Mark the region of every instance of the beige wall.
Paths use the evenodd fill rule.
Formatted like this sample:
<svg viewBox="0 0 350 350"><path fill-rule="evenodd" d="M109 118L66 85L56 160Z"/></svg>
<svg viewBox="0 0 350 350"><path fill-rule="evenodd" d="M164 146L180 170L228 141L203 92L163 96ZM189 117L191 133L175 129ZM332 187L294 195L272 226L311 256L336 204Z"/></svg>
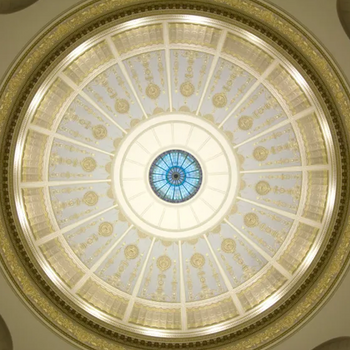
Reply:
<svg viewBox="0 0 350 350"><path fill-rule="evenodd" d="M289 13L298 20L321 41L337 62L350 82L350 42L343 30L337 16L336 7L336 0L273 0L272 2ZM75 0L40 0L26 10L10 15L0 15L0 77L4 75L9 66L21 51L24 46L48 23L63 11L81 1ZM72 350L76 348L68 343L53 332L36 317L29 310L17 296L0 273L0 313L6 322L13 338L14 350ZM342 336L350 336L350 304L349 300L350 284L350 273L337 290L332 298L309 322L296 333L277 345L273 350L310 350L329 339Z"/></svg>

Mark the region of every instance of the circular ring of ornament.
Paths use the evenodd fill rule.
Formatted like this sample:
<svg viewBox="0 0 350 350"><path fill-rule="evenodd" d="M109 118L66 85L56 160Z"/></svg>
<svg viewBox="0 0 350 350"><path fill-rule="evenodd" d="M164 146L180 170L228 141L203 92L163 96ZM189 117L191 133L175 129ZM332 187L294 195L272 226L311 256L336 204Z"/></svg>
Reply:
<svg viewBox="0 0 350 350"><path fill-rule="evenodd" d="M58 20L27 49L5 80L0 91L1 175L2 188L0 232L2 266L23 298L43 320L76 344L87 349L114 349L116 345L141 348L214 347L264 349L280 339L311 315L323 302L340 279L349 259L348 187L348 129L350 114L348 89L328 56L300 26L272 7L258 1L166 1L144 2L131 0L121 3L114 1L91 1L79 6ZM193 190L179 189L188 178L192 180ZM158 180L169 187L162 193ZM186 157L191 160L189 169L185 165Z"/></svg>
<svg viewBox="0 0 350 350"><path fill-rule="evenodd" d="M236 198L239 173L235 153L227 139L218 131L216 127L205 121L184 112L180 114L174 112L170 114L165 113L155 118L145 120L124 137L113 162L112 185L115 197L130 223L143 232L156 237L173 240L186 239L193 239L219 225L230 210ZM183 193L176 189L177 180L167 179L173 169L182 169L183 175L177 171L180 180L179 185L184 183L187 187L179 186ZM178 157L182 152L184 157Z"/></svg>

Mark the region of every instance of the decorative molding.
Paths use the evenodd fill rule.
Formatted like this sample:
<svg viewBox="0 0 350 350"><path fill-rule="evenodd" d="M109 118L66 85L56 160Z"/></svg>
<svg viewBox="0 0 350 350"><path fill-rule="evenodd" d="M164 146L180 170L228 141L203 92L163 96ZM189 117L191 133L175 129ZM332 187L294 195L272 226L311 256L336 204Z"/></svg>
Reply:
<svg viewBox="0 0 350 350"><path fill-rule="evenodd" d="M2 139L0 164L2 189L1 200L2 215L0 219L1 261L5 271L20 295L45 322L76 344L87 349L121 349L134 345L143 348L163 347L168 348L184 347L205 348L221 345L230 350L245 348L263 349L285 336L308 318L324 301L339 281L349 261L350 239L350 222L347 216L349 192L348 175L349 162L348 135L350 125L349 90L331 61L314 40L296 24L273 8L258 1L219 0L206 2L196 1L150 2L146 4L136 1L116 1L110 0L102 3L95 1L83 4L62 18L44 33L25 53L9 75L0 92L0 135ZM159 13L165 14L174 12L207 16L248 28L256 35L267 41L297 66L318 97L332 127L331 132L338 151L337 165L339 172L335 206L327 243L314 264L310 268L304 280L289 297L281 301L274 309L262 314L253 322L217 334L188 339L153 338L145 335L136 336L128 332L101 324L97 320L80 309L76 308L45 279L40 268L32 258L21 234L15 213L11 179L14 145L24 112L28 106L28 97L33 94L49 71L59 62L59 58L83 41L84 37L131 19Z"/></svg>

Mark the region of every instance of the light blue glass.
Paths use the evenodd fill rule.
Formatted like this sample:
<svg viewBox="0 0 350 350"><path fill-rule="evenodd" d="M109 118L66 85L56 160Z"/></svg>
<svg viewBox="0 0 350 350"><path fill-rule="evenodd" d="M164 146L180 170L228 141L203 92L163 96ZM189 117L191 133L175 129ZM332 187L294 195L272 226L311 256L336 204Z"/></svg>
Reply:
<svg viewBox="0 0 350 350"><path fill-rule="evenodd" d="M181 203L186 201L193 197L198 191L202 182L202 171L199 163L192 155L187 152L180 150L170 150L161 154L155 159L150 168L149 179L151 187L157 196L163 200L173 203Z"/></svg>

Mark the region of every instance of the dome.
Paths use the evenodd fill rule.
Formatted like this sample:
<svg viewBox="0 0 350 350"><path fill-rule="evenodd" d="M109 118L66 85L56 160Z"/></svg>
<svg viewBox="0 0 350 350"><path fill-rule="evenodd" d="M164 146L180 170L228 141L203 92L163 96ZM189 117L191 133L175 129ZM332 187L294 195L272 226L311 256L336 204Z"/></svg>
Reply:
<svg viewBox="0 0 350 350"><path fill-rule="evenodd" d="M347 225L348 169L348 147L349 95L345 84L329 57L303 29L276 9L258 1L150 2L132 0L121 3L114 1L93 1L82 4L60 19L29 47L8 77L0 96L3 146L1 152L3 171L1 238L4 243L4 266L8 269L23 297L46 322L77 344L88 349L113 349L117 346L138 348L221 347L229 349L266 348L304 321L320 306L340 278L349 254L349 230Z"/></svg>

